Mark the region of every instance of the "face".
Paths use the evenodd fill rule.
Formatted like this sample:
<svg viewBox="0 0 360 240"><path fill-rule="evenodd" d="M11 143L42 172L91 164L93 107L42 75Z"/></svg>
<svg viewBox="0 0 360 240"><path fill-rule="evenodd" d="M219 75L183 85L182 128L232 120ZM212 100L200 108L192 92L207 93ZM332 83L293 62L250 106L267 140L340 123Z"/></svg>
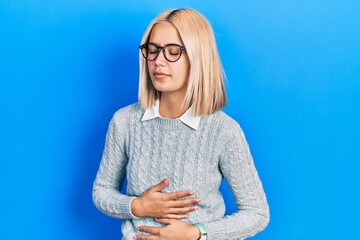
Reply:
<svg viewBox="0 0 360 240"><path fill-rule="evenodd" d="M147 61L149 73L153 85L155 89L159 91L163 94L181 94L185 95L188 80L190 65L186 52L187 51L183 51L180 58L175 62L168 62L164 56L162 49L158 55L156 59L152 61ZM169 44L177 44L181 46L185 46L184 45L175 27L171 24L167 22L163 22L156 24L153 28L149 39L149 43L153 43L159 46L163 47ZM171 54L170 50L168 54Z"/></svg>

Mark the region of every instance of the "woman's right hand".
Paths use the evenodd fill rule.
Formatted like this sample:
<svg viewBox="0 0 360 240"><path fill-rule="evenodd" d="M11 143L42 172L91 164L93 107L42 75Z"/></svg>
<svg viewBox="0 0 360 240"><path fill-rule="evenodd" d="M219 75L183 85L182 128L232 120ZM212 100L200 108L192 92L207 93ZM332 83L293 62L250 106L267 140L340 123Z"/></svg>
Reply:
<svg viewBox="0 0 360 240"><path fill-rule="evenodd" d="M200 198L193 198L179 199L193 195L193 192L190 190L178 191L179 192L162 193L161 191L169 185L169 180L165 179L160 183L152 187L147 190L139 197L133 200L131 206L132 212L135 216L140 217L153 217L160 218L179 219L183 219L188 217L187 213L196 210L197 208L196 204L200 202Z"/></svg>

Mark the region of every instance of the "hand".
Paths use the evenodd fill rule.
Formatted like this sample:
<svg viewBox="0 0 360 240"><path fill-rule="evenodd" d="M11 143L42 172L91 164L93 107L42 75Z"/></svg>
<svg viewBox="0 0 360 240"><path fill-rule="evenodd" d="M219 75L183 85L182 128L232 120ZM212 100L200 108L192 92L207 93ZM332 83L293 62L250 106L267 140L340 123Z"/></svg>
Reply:
<svg viewBox="0 0 360 240"><path fill-rule="evenodd" d="M140 217L154 217L174 219L183 219L188 217L187 213L195 210L198 208L194 204L200 203L200 199L196 198L189 198L182 200L178 199L189 196L193 194L193 192L189 190L167 193L160 192L169 185L169 180L165 179L160 183L150 188L141 195L140 197L133 200L131 206L132 212L135 216Z"/></svg>
<svg viewBox="0 0 360 240"><path fill-rule="evenodd" d="M137 240L196 240L200 238L201 234L199 229L195 226L181 221L176 219L156 219L154 220L167 225L163 227L158 227L142 226L138 227L139 230L145 232L152 234L154 234L150 236L146 235L136 235L135 238Z"/></svg>

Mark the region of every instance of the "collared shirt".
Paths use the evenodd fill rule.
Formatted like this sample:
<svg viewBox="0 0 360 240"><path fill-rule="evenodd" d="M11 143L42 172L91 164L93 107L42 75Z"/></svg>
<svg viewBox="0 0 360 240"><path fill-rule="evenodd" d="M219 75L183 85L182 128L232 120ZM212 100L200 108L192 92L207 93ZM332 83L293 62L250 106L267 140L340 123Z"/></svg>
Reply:
<svg viewBox="0 0 360 240"><path fill-rule="evenodd" d="M195 130L197 130L201 117L193 114L193 106L191 106L183 115L178 118L179 120L188 126ZM160 105L159 99L157 99L154 106L150 108L147 108L141 120L141 121L145 121L150 120L156 118L162 118L159 112L159 103Z"/></svg>

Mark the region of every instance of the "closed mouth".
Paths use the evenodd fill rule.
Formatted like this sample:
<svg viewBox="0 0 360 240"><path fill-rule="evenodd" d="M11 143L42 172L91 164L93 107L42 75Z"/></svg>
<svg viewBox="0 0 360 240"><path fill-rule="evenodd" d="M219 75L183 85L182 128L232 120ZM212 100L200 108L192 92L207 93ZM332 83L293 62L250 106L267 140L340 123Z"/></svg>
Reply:
<svg viewBox="0 0 360 240"><path fill-rule="evenodd" d="M171 76L170 75L162 72L155 72L153 75L157 78L162 78L167 76Z"/></svg>

